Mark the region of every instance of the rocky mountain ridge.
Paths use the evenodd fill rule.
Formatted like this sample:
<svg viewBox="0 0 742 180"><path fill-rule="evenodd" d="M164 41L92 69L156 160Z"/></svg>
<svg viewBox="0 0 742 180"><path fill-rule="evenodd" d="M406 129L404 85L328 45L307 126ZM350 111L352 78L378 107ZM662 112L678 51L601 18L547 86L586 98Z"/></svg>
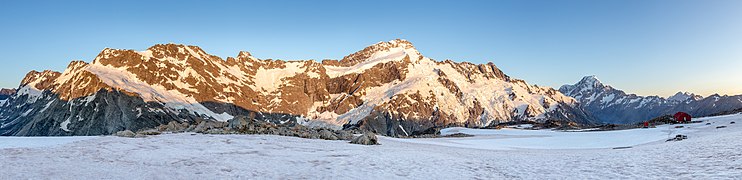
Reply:
<svg viewBox="0 0 742 180"><path fill-rule="evenodd" d="M696 117L701 116L706 116L726 111L742 108L742 95L732 96L714 94L708 97L704 97L687 92L679 92L674 95L667 98L656 96L640 96L633 94L629 94L623 91L602 83L596 76L586 76L576 83L572 85L565 85L560 87L559 91L579 101L581 106L595 116L601 123L627 124L641 122L657 117L675 113L679 111L687 112Z"/></svg>
<svg viewBox="0 0 742 180"><path fill-rule="evenodd" d="M249 52L240 52L237 56L224 59L209 54L197 46L170 44L159 44L142 51L105 48L92 62L72 61L64 72L32 71L22 81L18 92L7 100L0 109L0 135L89 135L108 134L126 129L134 130L153 127L173 121L184 122L207 120L226 121L238 115L279 124L295 123L307 126L338 129L345 128L358 128L392 136L406 136L432 127L453 126L482 127L502 122L525 120L562 120L590 124L593 118L579 107L574 99L551 88L529 85L524 81L509 77L493 64L474 64L466 62L436 61L423 56L410 42L398 39L369 46L340 60L326 60L319 62L312 60L287 61L255 58Z"/></svg>

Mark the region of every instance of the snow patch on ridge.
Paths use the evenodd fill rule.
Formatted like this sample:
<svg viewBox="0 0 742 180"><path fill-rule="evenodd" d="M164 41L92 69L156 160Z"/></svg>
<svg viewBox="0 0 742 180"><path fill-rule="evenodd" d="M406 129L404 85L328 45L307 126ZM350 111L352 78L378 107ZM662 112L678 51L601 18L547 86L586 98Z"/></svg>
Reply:
<svg viewBox="0 0 742 180"><path fill-rule="evenodd" d="M284 64L286 68L266 69L262 67L258 68L255 77L254 76L256 90L269 93L277 90L282 86L280 85L285 85L284 80L286 78L295 76L306 70L306 68L302 68L304 62L288 62Z"/></svg>
<svg viewBox="0 0 742 180"><path fill-rule="evenodd" d="M42 91L34 87L35 84L30 83L20 88L16 96L27 95L27 103L33 103L37 101L41 96L42 95Z"/></svg>
<svg viewBox="0 0 742 180"><path fill-rule="evenodd" d="M409 55L411 60L418 60L419 56L417 51L413 49L401 47L392 48L387 51L377 52L373 54L370 58L358 64L348 67L336 66L324 65L327 75L331 78L339 77L344 75L356 73L360 73L375 66L375 65L395 61L401 61L405 56Z"/></svg>
<svg viewBox="0 0 742 180"><path fill-rule="evenodd" d="M63 122L60 124L60 128L65 131L67 132L71 132L70 131L68 128L69 123L71 123L70 119L69 118L67 119Z"/></svg>
<svg viewBox="0 0 742 180"><path fill-rule="evenodd" d="M125 91L138 94L144 101L153 102L159 102L168 107L174 110L185 109L193 113L196 113L208 116L220 121L226 121L234 117L226 113L217 114L200 104L193 98L181 93L176 90L167 90L163 87L159 85L151 85L139 80L135 75L125 70L112 67L95 64L90 64L85 70L97 75L100 80L112 87L121 89Z"/></svg>
<svg viewBox="0 0 742 180"><path fill-rule="evenodd" d="M337 114L333 112L314 112L317 107L321 107L323 103L317 103L310 110L308 115L311 119L321 121L338 126L348 123L354 124L368 116L374 108L388 102L397 95L420 93L424 102L419 103L431 103L435 101L434 105L442 111L454 116L457 121L463 122L471 118L479 119L484 126L496 120L510 120L513 116L533 115L533 119L546 118L546 113L555 111L559 106L559 102L575 102L572 98L559 94L546 96L548 88L531 86L520 82L508 82L495 78L486 78L480 74L473 74L468 77L462 74L449 63L439 63L424 57L415 63L408 64L406 78L401 81L397 80L378 86L359 90L358 94L362 94L363 104L343 114ZM396 58L388 58L389 53L400 59L406 55L401 53L403 49L399 49L395 52L390 51L382 55L376 55L360 64L343 70L343 66L327 71L335 74L330 77L353 73L362 72L365 67L372 68L371 62L382 63ZM463 96L459 96L440 83L435 72L440 72L446 73L446 78L458 86ZM470 117L469 108L475 106L475 100L484 108L485 112L475 117ZM403 114L403 118L427 118L413 113ZM338 98L340 94L332 95L333 99ZM374 58L379 56L385 58Z"/></svg>

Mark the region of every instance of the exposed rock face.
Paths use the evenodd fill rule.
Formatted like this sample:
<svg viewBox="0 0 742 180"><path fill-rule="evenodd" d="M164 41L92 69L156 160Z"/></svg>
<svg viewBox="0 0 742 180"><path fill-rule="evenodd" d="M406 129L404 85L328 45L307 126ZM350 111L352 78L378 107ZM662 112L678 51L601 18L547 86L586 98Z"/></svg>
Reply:
<svg viewBox="0 0 742 180"><path fill-rule="evenodd" d="M207 131L215 126L244 127L244 121L225 122L241 115L247 120L278 124L293 124L332 129L357 128L391 136L404 136L433 127L461 126L481 127L502 122L528 120L536 121L565 120L589 124L593 120L573 99L553 89L529 85L524 81L508 77L492 63L478 65L466 62L436 61L422 56L409 41L394 40L375 44L339 60L307 61L260 60L246 52L224 59L210 55L197 46L162 44L153 46L144 51L105 49L90 63L74 60L63 73L49 71L31 72L22 81L18 91L0 105L0 135L89 135L110 134L126 129L135 131L157 127L168 129L200 129ZM306 136L323 136L321 132Z"/></svg>
<svg viewBox="0 0 742 180"><path fill-rule="evenodd" d="M14 89L8 89L2 88L4 89L0 89L0 101L8 99L10 97L16 93L16 90Z"/></svg>
<svg viewBox="0 0 742 180"><path fill-rule="evenodd" d="M3 120L0 127L0 134L5 135L33 136L46 135L105 135L127 129L134 130L153 127L173 121L180 121L200 119L200 117L184 112L179 113L171 111L158 103L152 102L144 102L140 97L130 96L122 92L101 90L93 96L68 101L62 100L58 96L47 91L39 92L38 96L27 94L10 98L7 104L0 111Z"/></svg>
<svg viewBox="0 0 742 180"><path fill-rule="evenodd" d="M705 98L691 93L678 93L666 99L658 96L640 96L633 94L628 94L623 91L604 84L594 76L587 76L573 85L565 85L560 88L561 92L578 100L581 106L592 114L601 122L605 123L624 124L628 124L646 121L656 117L675 113L679 111L687 112L695 117L702 116L706 116L718 113L732 110L742 108L742 95L732 96L727 96L713 95Z"/></svg>

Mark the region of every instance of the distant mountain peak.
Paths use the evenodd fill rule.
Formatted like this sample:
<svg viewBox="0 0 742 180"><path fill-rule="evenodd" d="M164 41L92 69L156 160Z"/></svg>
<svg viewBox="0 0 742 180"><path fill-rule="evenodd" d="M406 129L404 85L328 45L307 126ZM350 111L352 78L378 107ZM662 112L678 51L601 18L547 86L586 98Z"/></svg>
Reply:
<svg viewBox="0 0 742 180"><path fill-rule="evenodd" d="M576 99L580 104L580 106L593 114L602 122L607 123L633 123L647 120L667 114L664 113L682 111L687 112L695 116L702 116L735 109L742 107L742 97L738 99L723 97L717 94L712 95L706 98L689 92L679 92L672 96L665 98L657 96L641 96L633 94L628 94L623 91L604 84L595 76L584 76L578 83L571 85L565 85L560 88L561 92Z"/></svg>
<svg viewBox="0 0 742 180"><path fill-rule="evenodd" d="M671 96L666 99L670 101L682 102L691 99L695 100L699 100L703 98L702 96L694 94L695 93L685 92L677 92L676 94Z"/></svg>
<svg viewBox="0 0 742 180"><path fill-rule="evenodd" d="M17 91L16 89L12 88L0 88L0 95L12 95L16 93Z"/></svg>
<svg viewBox="0 0 742 180"><path fill-rule="evenodd" d="M563 85L563 86L559 88L559 90L569 96L576 96L579 94L583 94L589 92L603 91L608 87L610 90L609 86L604 85L595 75L590 75L582 78L581 80L574 84L570 85Z"/></svg>
<svg viewBox="0 0 742 180"><path fill-rule="evenodd" d="M18 91L15 89L11 89L1 88L0 91L0 104L4 104L7 99L11 96L15 94Z"/></svg>
<svg viewBox="0 0 742 180"><path fill-rule="evenodd" d="M602 82L597 78L598 77L594 75L590 75L582 78L577 84L580 85L588 85L594 87L602 87L604 86Z"/></svg>

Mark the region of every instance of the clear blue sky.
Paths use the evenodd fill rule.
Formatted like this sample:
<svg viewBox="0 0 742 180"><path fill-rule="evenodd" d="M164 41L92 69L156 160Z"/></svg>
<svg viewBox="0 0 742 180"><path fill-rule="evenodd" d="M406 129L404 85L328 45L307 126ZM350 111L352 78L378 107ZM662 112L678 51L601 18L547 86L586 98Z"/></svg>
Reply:
<svg viewBox="0 0 742 180"><path fill-rule="evenodd" d="M241 50L249 51L258 58L290 59L338 59L373 43L399 38L410 40L425 55L437 60L448 59L478 63L493 62L511 76L526 80L530 83L554 87L578 81L583 75L596 75L607 84L642 95L670 95L678 91L689 91L705 95L717 92L721 94L742 94L742 1L685 1L681 0L653 1L612 0L562 1L553 0L489 1L274 1L266 2L218 1L186 1L0 1L0 87L16 87L27 71L48 69L62 71L71 60L83 60L90 62L104 47L143 50L154 44L170 42L200 46L208 52L222 57L234 56Z"/></svg>

